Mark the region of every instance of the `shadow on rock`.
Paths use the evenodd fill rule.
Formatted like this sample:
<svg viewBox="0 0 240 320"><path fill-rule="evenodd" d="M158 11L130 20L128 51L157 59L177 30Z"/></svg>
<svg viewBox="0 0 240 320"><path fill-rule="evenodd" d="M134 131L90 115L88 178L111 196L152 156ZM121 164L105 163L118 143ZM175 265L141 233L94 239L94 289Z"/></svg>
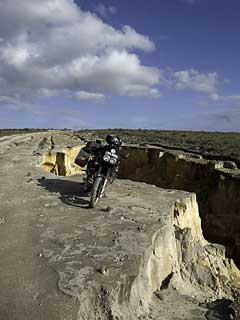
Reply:
<svg viewBox="0 0 240 320"><path fill-rule="evenodd" d="M78 182L60 179L50 179L40 178L42 179L38 179L38 185L42 186L43 187L50 192L59 193L60 193L59 199L64 203L68 205L75 206L75 207L88 208L89 206L89 201L85 199L82 198L87 197L88 197L88 193L86 191L86 184L83 182Z"/></svg>
<svg viewBox="0 0 240 320"><path fill-rule="evenodd" d="M236 319L234 316L235 313L233 309L232 308L232 301L228 299L219 299L209 304L207 304L207 306L208 310L206 314L206 319L211 320L227 320Z"/></svg>

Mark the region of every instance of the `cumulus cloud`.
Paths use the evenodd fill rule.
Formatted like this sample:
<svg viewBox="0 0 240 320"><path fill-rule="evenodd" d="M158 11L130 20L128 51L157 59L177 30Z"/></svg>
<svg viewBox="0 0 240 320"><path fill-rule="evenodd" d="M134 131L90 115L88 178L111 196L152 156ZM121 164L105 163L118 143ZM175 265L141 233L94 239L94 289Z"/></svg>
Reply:
<svg viewBox="0 0 240 320"><path fill-rule="evenodd" d="M123 26L122 29L117 29L105 23L93 13L82 11L73 0L22 0L20 5L18 0L0 0L0 94L1 100L14 99L29 99L29 97L43 97L72 92L76 92L77 99L90 100L102 100L105 95L113 95L142 96L158 97L159 93L156 87L160 80L160 72L158 68L143 66L138 56L134 52L135 48L147 52L155 49L154 43L146 36L138 33L129 26Z"/></svg>
<svg viewBox="0 0 240 320"><path fill-rule="evenodd" d="M86 100L84 101L91 100L100 101L104 100L105 97L104 96L102 93L94 93L83 91L78 91L80 92L76 92L75 95L76 99L81 100Z"/></svg>
<svg viewBox="0 0 240 320"><path fill-rule="evenodd" d="M191 69L182 71L172 72L171 79L171 84L178 90L190 90L195 92L199 92L207 95L207 99L200 104L207 106L216 106L223 107L225 110L231 110L230 114L231 113L236 113L236 110L240 110L240 94L228 95L224 95L219 92L219 86L220 82L218 74L216 72L208 73L202 73L196 70ZM227 111L223 118L221 112L219 118L226 119Z"/></svg>
<svg viewBox="0 0 240 320"><path fill-rule="evenodd" d="M95 12L99 14L104 18L107 18L108 16L116 14L117 10L115 6L107 6L101 3L99 4L95 7Z"/></svg>
<svg viewBox="0 0 240 320"><path fill-rule="evenodd" d="M218 76L216 72L210 73L205 74L193 69L189 69L191 70L178 71L174 73L175 85L177 89L182 90L189 89L198 92L206 93L213 96L218 94L217 93Z"/></svg>

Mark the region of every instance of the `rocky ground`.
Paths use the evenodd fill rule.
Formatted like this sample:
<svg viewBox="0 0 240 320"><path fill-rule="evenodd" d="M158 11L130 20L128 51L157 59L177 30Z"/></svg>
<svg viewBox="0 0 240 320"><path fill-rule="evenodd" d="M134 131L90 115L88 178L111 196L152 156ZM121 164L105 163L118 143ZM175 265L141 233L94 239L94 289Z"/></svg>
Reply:
<svg viewBox="0 0 240 320"><path fill-rule="evenodd" d="M101 200L96 209L88 209L88 197L84 192L83 176L60 177L42 170L41 165L43 153L68 145L73 146L78 144L76 138L50 132L31 134L1 138L0 143L0 307L0 319L8 320L49 319L47 320L139 319L172 320L233 319L232 301L237 293L240 278L239 273L233 262L225 258L224 248L209 244L202 236L195 195L187 192L162 189L142 183L125 180L118 180L108 188L107 197Z"/></svg>

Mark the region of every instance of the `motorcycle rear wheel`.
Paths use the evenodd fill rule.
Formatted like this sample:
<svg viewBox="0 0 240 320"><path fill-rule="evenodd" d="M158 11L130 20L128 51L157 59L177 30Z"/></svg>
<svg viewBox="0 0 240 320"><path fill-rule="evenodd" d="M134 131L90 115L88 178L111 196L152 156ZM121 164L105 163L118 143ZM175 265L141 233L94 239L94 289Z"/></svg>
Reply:
<svg viewBox="0 0 240 320"><path fill-rule="evenodd" d="M96 206L101 194L103 185L104 183L104 178L102 177L97 177L93 185L91 193L89 206L90 208L94 208Z"/></svg>

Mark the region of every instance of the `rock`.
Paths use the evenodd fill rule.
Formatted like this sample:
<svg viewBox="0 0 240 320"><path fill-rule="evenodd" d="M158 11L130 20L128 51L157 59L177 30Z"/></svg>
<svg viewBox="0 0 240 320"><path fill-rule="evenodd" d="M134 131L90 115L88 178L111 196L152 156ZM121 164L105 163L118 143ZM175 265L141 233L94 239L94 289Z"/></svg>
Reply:
<svg viewBox="0 0 240 320"><path fill-rule="evenodd" d="M154 292L154 293L159 300L164 301L164 298L161 292L161 291L158 290Z"/></svg>
<svg viewBox="0 0 240 320"><path fill-rule="evenodd" d="M224 161L214 161L213 164L214 164L214 168L217 169L222 169L224 166Z"/></svg>
<svg viewBox="0 0 240 320"><path fill-rule="evenodd" d="M96 270L98 271L98 272L104 275L109 275L109 270L106 266L102 266Z"/></svg>
<svg viewBox="0 0 240 320"><path fill-rule="evenodd" d="M139 232L143 232L145 229L145 225L141 225L137 227L137 229Z"/></svg>
<svg viewBox="0 0 240 320"><path fill-rule="evenodd" d="M225 254L226 250L225 246L217 244L209 244L204 247L207 251L210 254L215 255L219 257L225 258Z"/></svg>
<svg viewBox="0 0 240 320"><path fill-rule="evenodd" d="M124 262L128 259L128 255L119 254L113 258L113 261L117 263L121 263Z"/></svg>
<svg viewBox="0 0 240 320"><path fill-rule="evenodd" d="M6 222L4 217L0 217L0 224L4 224Z"/></svg>
<svg viewBox="0 0 240 320"><path fill-rule="evenodd" d="M44 153L42 162L41 167L46 171L53 173L57 175L68 176L76 174L80 174L84 173L86 168L83 168L75 164L75 159L77 156L80 150L83 145L79 145L81 146L75 146L71 147L69 146L65 146L61 150L57 150L59 149L55 147L56 151L48 151Z"/></svg>
<svg viewBox="0 0 240 320"><path fill-rule="evenodd" d="M235 170L239 169L238 168L235 162L231 161L224 161L223 163L223 167L227 169Z"/></svg>
<svg viewBox="0 0 240 320"><path fill-rule="evenodd" d="M43 137L43 138L39 143L38 148L41 149L48 148L49 146L49 144L48 137Z"/></svg>
<svg viewBox="0 0 240 320"><path fill-rule="evenodd" d="M113 211L112 207L108 206L107 207L102 209L103 212L109 212L109 213Z"/></svg>
<svg viewBox="0 0 240 320"><path fill-rule="evenodd" d="M179 154L177 155L178 159L203 159L203 158L202 156L198 154L189 153L185 153L183 154Z"/></svg>
<svg viewBox="0 0 240 320"><path fill-rule="evenodd" d="M26 180L28 183L32 182L33 179L32 178L31 172L28 172L25 176Z"/></svg>

